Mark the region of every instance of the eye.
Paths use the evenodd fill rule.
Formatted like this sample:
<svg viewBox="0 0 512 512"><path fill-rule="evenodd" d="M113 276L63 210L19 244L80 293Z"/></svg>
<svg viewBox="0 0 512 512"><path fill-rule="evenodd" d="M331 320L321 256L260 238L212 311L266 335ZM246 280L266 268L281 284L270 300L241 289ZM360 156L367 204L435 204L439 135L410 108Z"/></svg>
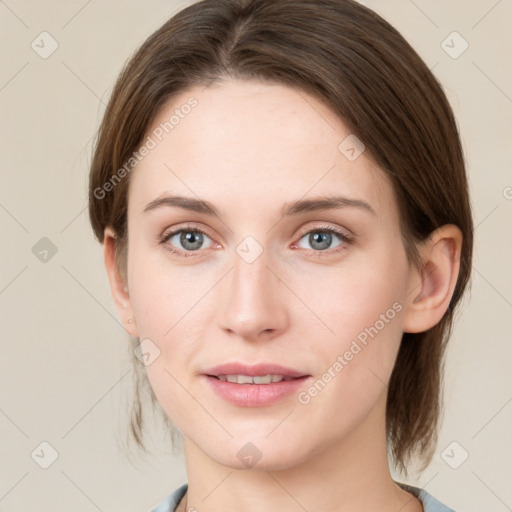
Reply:
<svg viewBox="0 0 512 512"><path fill-rule="evenodd" d="M201 249L208 248L214 246L213 242L209 236L201 230L193 226L186 226L164 233L160 239L160 243L164 245L166 249L173 253L186 257L199 255ZM348 244L353 243L353 239L351 235L331 227L326 226L316 228L305 233L294 246L308 250L309 249L301 245L302 239L311 245L309 251L316 255L326 252L331 253L330 249L338 249L331 252L337 252L346 248ZM209 245L205 246L205 241L209 241Z"/></svg>
<svg viewBox="0 0 512 512"><path fill-rule="evenodd" d="M344 249L346 245L350 244L352 242L352 238L348 234L330 227L319 227L311 230L301 237L297 245L302 248L309 249L300 245L302 240L304 240L309 243L312 249L311 250L315 252L326 252L327 250L339 247L338 251ZM336 241L336 237L339 240L337 244L333 246L333 240Z"/></svg>
<svg viewBox="0 0 512 512"><path fill-rule="evenodd" d="M193 253L205 248L204 246L205 240L210 240L209 248L212 244L211 239L202 231L194 227L183 227L172 231L164 233L159 241L166 246L166 248L172 252L185 256L193 256Z"/></svg>

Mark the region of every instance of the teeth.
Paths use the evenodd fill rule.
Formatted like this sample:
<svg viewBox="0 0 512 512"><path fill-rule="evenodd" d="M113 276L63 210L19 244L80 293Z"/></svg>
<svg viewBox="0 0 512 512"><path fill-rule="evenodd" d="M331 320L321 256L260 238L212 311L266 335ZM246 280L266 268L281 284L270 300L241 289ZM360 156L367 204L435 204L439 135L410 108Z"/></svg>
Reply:
<svg viewBox="0 0 512 512"><path fill-rule="evenodd" d="M269 374L264 376L253 376L255 377L244 375L218 375L219 380L240 384L268 384L276 382L280 382L284 380L292 380L288 378L281 375L273 375Z"/></svg>
<svg viewBox="0 0 512 512"><path fill-rule="evenodd" d="M281 376L277 376L268 375L264 376L254 376L252 381L256 384L268 384L272 382L278 382L283 379L282 378ZM274 381L272 377L275 377L279 379Z"/></svg>

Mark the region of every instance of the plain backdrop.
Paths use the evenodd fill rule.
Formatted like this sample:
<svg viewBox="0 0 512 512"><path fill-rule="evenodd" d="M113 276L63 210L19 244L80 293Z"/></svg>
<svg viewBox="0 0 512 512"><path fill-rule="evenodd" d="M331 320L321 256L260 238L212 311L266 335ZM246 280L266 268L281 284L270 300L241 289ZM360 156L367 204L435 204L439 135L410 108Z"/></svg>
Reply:
<svg viewBox="0 0 512 512"><path fill-rule="evenodd" d="M119 70L135 49L168 18L187 4L174 1L8 1L0 1L0 156L1 179L0 200L1 257L0 278L1 345L0 363L0 511L142 512L148 510L187 479L182 454L173 455L162 431L154 428L154 454L131 463L123 450L132 375L128 340L115 311L103 265L102 248L93 237L87 214L87 178L93 140ZM460 512L502 512L512 510L512 380L510 368L512 353L512 244L511 240L512 200L511 146L512 124L512 0L369 0L364 2L393 24L415 48L442 83L458 119L468 167L475 223L475 253L472 286L457 321L447 356L445 390L446 410L434 459L422 476L409 480Z"/></svg>

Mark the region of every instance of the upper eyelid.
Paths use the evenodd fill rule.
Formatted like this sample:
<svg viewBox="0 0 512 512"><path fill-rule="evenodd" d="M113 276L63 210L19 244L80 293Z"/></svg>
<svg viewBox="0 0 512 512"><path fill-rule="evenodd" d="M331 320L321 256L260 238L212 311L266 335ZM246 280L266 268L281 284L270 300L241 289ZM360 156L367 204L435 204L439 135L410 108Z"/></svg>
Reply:
<svg viewBox="0 0 512 512"><path fill-rule="evenodd" d="M165 230L160 237L162 239L174 236L179 233L183 231L199 232L207 236L211 239L214 238L208 234L207 230L196 226L189 226L185 225L187 226L183 226L175 228L170 228Z"/></svg>
<svg viewBox="0 0 512 512"><path fill-rule="evenodd" d="M349 229L338 226L335 227L327 224L316 226L308 227L300 231L298 236L302 237L307 234L311 232L320 231L328 231L339 232L345 236L350 237L354 236Z"/></svg>
<svg viewBox="0 0 512 512"><path fill-rule="evenodd" d="M344 227L328 225L328 223L324 223L323 225L315 226L310 226L303 229L299 231L301 237L310 232L313 231L331 230L336 231L347 232L347 236L352 232ZM205 234L211 238L214 238L208 234L208 230L194 225L186 225L175 228L171 228L165 229L161 237L162 238L171 234L175 234L182 231L196 231Z"/></svg>

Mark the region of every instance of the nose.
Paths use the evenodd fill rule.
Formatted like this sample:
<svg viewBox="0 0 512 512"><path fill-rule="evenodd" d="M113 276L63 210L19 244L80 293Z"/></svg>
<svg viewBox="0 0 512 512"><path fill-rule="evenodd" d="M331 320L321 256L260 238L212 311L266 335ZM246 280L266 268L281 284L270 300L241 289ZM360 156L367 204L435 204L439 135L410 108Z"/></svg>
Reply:
<svg viewBox="0 0 512 512"><path fill-rule="evenodd" d="M222 290L224 294L219 320L222 328L232 336L236 335L248 341L268 340L277 336L286 329L288 322L288 315L286 304L288 291L277 274L270 266L265 251L256 260L250 263L246 261L236 253L234 254L232 270L226 278Z"/></svg>

